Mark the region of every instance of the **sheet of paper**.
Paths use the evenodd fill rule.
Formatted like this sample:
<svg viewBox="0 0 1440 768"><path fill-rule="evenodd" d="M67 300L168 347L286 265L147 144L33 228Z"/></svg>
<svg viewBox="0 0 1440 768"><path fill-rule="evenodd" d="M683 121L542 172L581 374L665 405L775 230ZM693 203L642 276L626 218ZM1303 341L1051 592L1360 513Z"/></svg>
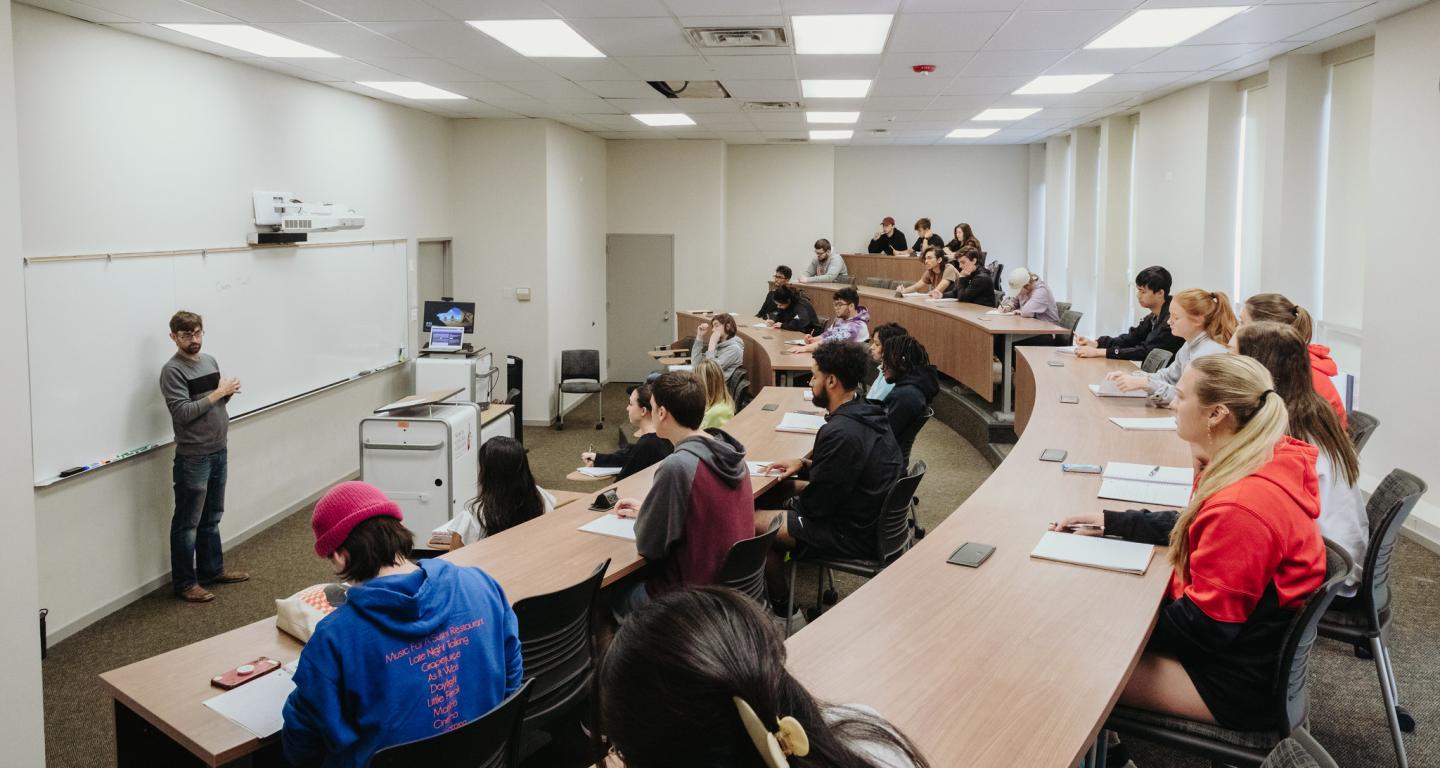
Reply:
<svg viewBox="0 0 1440 768"><path fill-rule="evenodd" d="M1105 538L1046 531L1031 554L1032 558L1062 562L1140 575L1145 572L1152 557L1154 548L1150 545Z"/></svg>
<svg viewBox="0 0 1440 768"><path fill-rule="evenodd" d="M810 414L795 412L786 412L780 422L776 427L776 431L809 433L814 434L825 424L824 414Z"/></svg>
<svg viewBox="0 0 1440 768"><path fill-rule="evenodd" d="M913 292L909 293L904 293L901 295L905 298L921 298L928 297L928 293L924 292Z"/></svg>
<svg viewBox="0 0 1440 768"><path fill-rule="evenodd" d="M787 340L783 343L787 345L798 346L802 346L806 343L800 339L790 339L792 340Z"/></svg>
<svg viewBox="0 0 1440 768"><path fill-rule="evenodd" d="M591 477L605 477L618 475L621 471L623 467L579 467L576 471L584 475Z"/></svg>
<svg viewBox="0 0 1440 768"><path fill-rule="evenodd" d="M813 401L813 391L807 388L802 394L803 399L807 401Z"/></svg>
<svg viewBox="0 0 1440 768"><path fill-rule="evenodd" d="M634 541L635 537L635 518L622 518L610 514L606 514L578 528L578 530Z"/></svg>
<svg viewBox="0 0 1440 768"><path fill-rule="evenodd" d="M756 323L751 325L750 327L760 329L767 329L771 326L764 322L759 322L761 323Z"/></svg>
<svg viewBox="0 0 1440 768"><path fill-rule="evenodd" d="M982 314L989 315L994 316L1011 314L997 309L993 309Z"/></svg>
<svg viewBox="0 0 1440 768"><path fill-rule="evenodd" d="M1076 347L1072 345L1068 346L1064 346L1056 347L1055 350L1058 353L1070 355L1076 355Z"/></svg>
<svg viewBox="0 0 1440 768"><path fill-rule="evenodd" d="M925 298L926 303L940 304L947 303L958 303L958 298Z"/></svg>
<svg viewBox="0 0 1440 768"><path fill-rule="evenodd" d="M758 461L746 461L751 476L766 476L766 473L762 469L773 462L770 460L760 460Z"/></svg>
<svg viewBox="0 0 1440 768"><path fill-rule="evenodd" d="M672 364L667 366L667 371L693 371L693 364Z"/></svg>
<svg viewBox="0 0 1440 768"><path fill-rule="evenodd" d="M1110 417L1110 421L1125 430L1152 431L1173 431L1177 430L1175 417L1151 418L1128 418Z"/></svg>
<svg viewBox="0 0 1440 768"><path fill-rule="evenodd" d="M255 679L236 688L204 701L204 705L261 739L268 738L278 733L283 725L282 711L284 703L295 687L289 665L280 669Z"/></svg>
<svg viewBox="0 0 1440 768"><path fill-rule="evenodd" d="M1101 397L1118 397L1141 398L1146 397L1146 393L1142 390L1138 390L1130 392L1124 392L1118 389L1113 381L1105 380L1098 384L1091 384L1087 386L1094 395Z"/></svg>
<svg viewBox="0 0 1440 768"><path fill-rule="evenodd" d="M1097 496L1100 498L1131 502L1147 505L1181 508L1188 504L1191 489L1187 486L1110 478L1102 480Z"/></svg>
<svg viewBox="0 0 1440 768"><path fill-rule="evenodd" d="M1133 480L1183 486L1188 490L1193 485L1194 473L1193 467L1176 467L1120 462L1108 462L1104 468L1103 477L1124 480Z"/></svg>

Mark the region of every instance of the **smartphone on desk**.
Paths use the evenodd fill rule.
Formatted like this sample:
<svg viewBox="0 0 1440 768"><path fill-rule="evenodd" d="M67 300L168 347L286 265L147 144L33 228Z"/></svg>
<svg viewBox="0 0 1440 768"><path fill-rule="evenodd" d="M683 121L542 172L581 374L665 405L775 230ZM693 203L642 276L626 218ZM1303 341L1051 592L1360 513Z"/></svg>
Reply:
<svg viewBox="0 0 1440 768"><path fill-rule="evenodd" d="M774 411L778 409L778 403L771 403L763 406L761 411Z"/></svg>
<svg viewBox="0 0 1440 768"><path fill-rule="evenodd" d="M282 667L280 661L266 657L261 657L252 661L234 668L212 678L211 684L224 690L230 690Z"/></svg>
<svg viewBox="0 0 1440 768"><path fill-rule="evenodd" d="M1040 460L1048 462L1063 462L1068 454L1066 450L1053 448L1046 448L1040 456Z"/></svg>
<svg viewBox="0 0 1440 768"><path fill-rule="evenodd" d="M994 546L986 544L971 542L967 542L955 551L948 559L948 563L974 568L980 566L995 550Z"/></svg>
<svg viewBox="0 0 1440 768"><path fill-rule="evenodd" d="M612 488L603 492L596 497L593 504L588 508L593 511L608 511L614 507L618 502L618 494L616 490Z"/></svg>

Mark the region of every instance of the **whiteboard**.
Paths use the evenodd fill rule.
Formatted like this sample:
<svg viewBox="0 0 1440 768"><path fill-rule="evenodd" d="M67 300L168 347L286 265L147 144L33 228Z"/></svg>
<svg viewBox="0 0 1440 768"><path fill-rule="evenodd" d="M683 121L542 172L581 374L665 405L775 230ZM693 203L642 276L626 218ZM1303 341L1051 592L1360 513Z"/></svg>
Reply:
<svg viewBox="0 0 1440 768"><path fill-rule="evenodd" d="M90 464L173 439L171 420L159 389L160 367L177 351L169 336L168 319L180 308L201 314L205 323L203 350L216 358L223 376L240 378L243 390L228 403L231 419L398 361L406 345L408 295L406 242L372 242L135 255L113 258L33 260L25 268L34 469L37 485L53 479L62 469Z"/></svg>

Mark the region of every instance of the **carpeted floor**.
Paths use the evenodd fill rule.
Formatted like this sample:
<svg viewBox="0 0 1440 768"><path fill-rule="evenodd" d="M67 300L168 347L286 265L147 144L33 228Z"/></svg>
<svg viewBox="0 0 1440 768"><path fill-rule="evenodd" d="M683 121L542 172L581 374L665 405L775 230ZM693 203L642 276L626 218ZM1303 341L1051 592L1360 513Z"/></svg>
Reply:
<svg viewBox="0 0 1440 768"><path fill-rule="evenodd" d="M47 763L52 768L86 768L114 765L112 708L98 681L100 673L274 614L273 599L333 577L326 565L312 554L308 510L302 510L227 553L227 565L253 573L250 583L217 588L217 601L202 605L183 604L170 597L166 586L53 647L44 666ZM1440 558L1407 540L1400 547L1393 652L1402 698L1420 725L1406 740L1411 766L1440 766L1440 603L1436 599ZM1355 659L1348 648L1322 640L1311 674L1312 730L1342 766L1381 766L1395 764L1372 662ZM600 486L563 479L578 463L578 454L593 444L603 451L614 447L617 427L625 425L623 385L610 385L606 392L606 429L593 430L595 407L586 402L568 416L565 431L529 427L524 432L532 467L542 487L584 491ZM913 458L925 460L930 468L920 489L922 526L933 529L989 475L989 467L973 447L941 423L932 420L917 440ZM1138 766L1203 767L1206 762L1137 742L1129 746ZM814 602L813 579L799 575L797 604ZM837 587L843 600L861 581L837 575ZM547 768L556 762L535 760Z"/></svg>

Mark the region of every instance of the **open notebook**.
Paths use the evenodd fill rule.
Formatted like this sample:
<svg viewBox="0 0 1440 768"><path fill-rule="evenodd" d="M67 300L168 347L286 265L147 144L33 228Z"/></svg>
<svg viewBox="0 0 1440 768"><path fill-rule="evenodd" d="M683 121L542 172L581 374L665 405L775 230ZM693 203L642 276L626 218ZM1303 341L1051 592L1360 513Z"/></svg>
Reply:
<svg viewBox="0 0 1440 768"><path fill-rule="evenodd" d="M635 541L635 518L621 518L612 514L606 514L578 528L578 530Z"/></svg>
<svg viewBox="0 0 1440 768"><path fill-rule="evenodd" d="M1143 575L1148 568L1154 549L1151 545L1106 538L1050 531L1046 531L1031 554L1032 558L1061 562L1139 575Z"/></svg>
<svg viewBox="0 0 1440 768"><path fill-rule="evenodd" d="M1193 469L1184 467L1169 467L1118 462L1110 462L1105 469L1098 494L1099 498L1135 502L1143 504L1174 507L1183 507L1189 502L1194 476Z"/></svg>
<svg viewBox="0 0 1440 768"><path fill-rule="evenodd" d="M1138 390L1127 392L1121 391L1114 382L1107 379L1098 384L1091 384L1087 386L1094 395L1101 397L1114 397L1145 398L1148 394L1142 390Z"/></svg>
<svg viewBox="0 0 1440 768"><path fill-rule="evenodd" d="M777 431L815 434L825 423L825 418L822 413L786 412L775 429Z"/></svg>
<svg viewBox="0 0 1440 768"><path fill-rule="evenodd" d="M621 473L622 467L579 467L576 471L581 474L591 477L599 478L600 477L615 476Z"/></svg>
<svg viewBox="0 0 1440 768"><path fill-rule="evenodd" d="M1110 421L1125 430L1142 431L1176 431L1177 427L1174 416L1158 418L1132 418L1110 417Z"/></svg>

